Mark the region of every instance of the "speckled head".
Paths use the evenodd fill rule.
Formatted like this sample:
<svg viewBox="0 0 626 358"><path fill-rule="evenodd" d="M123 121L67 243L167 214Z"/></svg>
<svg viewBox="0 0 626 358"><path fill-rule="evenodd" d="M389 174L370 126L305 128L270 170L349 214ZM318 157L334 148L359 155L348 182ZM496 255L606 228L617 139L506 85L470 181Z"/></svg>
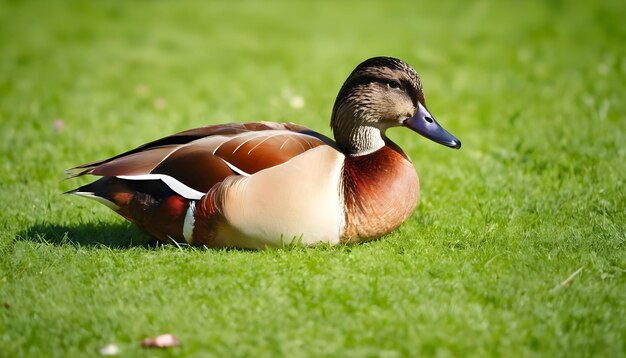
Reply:
<svg viewBox="0 0 626 358"><path fill-rule="evenodd" d="M406 63L398 59L389 57L374 57L363 62L354 69L339 91L333 110L331 124L338 146L345 152L351 155L364 155L380 149L385 143L385 131L390 127L405 126L438 143L455 148L460 148L460 141L442 128L426 108L421 81L415 70Z"/></svg>

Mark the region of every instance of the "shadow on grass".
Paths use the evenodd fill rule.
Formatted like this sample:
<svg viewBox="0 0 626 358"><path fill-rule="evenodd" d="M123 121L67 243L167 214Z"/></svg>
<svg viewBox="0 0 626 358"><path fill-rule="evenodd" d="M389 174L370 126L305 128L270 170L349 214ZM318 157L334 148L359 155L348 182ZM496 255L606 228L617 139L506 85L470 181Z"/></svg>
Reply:
<svg viewBox="0 0 626 358"><path fill-rule="evenodd" d="M64 226L52 224L36 224L18 234L16 238L18 240L59 245L92 246L103 245L107 247L114 248L149 247L154 245L154 240L134 226L128 223L89 223L72 226Z"/></svg>

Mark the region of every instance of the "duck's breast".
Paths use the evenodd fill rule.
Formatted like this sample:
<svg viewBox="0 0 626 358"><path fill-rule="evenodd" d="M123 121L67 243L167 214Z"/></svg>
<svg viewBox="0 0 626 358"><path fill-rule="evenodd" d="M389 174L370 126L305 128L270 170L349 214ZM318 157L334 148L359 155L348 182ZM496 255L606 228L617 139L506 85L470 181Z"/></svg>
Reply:
<svg viewBox="0 0 626 358"><path fill-rule="evenodd" d="M419 195L419 182L415 169L410 161L395 144L391 143L376 152L362 156L352 156L346 158L342 181L342 187L345 204L346 223L341 242L357 242L371 240L389 233L398 227L409 218L416 206Z"/></svg>

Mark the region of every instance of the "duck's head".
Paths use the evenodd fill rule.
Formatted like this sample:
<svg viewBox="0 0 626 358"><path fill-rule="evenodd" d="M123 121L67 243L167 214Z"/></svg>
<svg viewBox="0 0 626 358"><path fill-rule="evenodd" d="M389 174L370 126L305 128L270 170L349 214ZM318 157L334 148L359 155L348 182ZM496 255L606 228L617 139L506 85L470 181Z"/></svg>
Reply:
<svg viewBox="0 0 626 358"><path fill-rule="evenodd" d="M438 124L426 107L420 79L415 70L403 61L388 57L373 57L358 65L346 80L339 92L332 112L331 126L340 149L351 155L363 155L376 151L385 145L385 131L392 127L404 126L440 144L457 149L461 147L461 142Z"/></svg>

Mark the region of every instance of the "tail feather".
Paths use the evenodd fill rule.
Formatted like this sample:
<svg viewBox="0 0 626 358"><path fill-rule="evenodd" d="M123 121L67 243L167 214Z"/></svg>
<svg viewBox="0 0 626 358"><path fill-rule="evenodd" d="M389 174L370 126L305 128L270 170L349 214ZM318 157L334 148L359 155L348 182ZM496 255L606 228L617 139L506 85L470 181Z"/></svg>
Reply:
<svg viewBox="0 0 626 358"><path fill-rule="evenodd" d="M126 180L115 177L106 176L66 193L80 196L95 200L105 205L135 224L152 236L163 242L170 242L170 237L180 242L185 242L183 233L185 217L190 201L175 193L165 184L159 180Z"/></svg>
<svg viewBox="0 0 626 358"><path fill-rule="evenodd" d="M64 175L66 180L81 176L88 174L90 174L94 167L88 167L78 166L80 167L76 167L68 169L64 171Z"/></svg>
<svg viewBox="0 0 626 358"><path fill-rule="evenodd" d="M128 204L134 194L131 189L127 187L123 181L114 177L103 177L93 182L72 190L65 192L65 194L72 194L92 199L97 201L116 211L121 207Z"/></svg>
<svg viewBox="0 0 626 358"><path fill-rule="evenodd" d="M94 200L106 206L115 211L117 211L121 208L113 202L103 197L99 196L92 192L81 191L78 189L77 189L70 191L66 192L66 194L72 194Z"/></svg>

